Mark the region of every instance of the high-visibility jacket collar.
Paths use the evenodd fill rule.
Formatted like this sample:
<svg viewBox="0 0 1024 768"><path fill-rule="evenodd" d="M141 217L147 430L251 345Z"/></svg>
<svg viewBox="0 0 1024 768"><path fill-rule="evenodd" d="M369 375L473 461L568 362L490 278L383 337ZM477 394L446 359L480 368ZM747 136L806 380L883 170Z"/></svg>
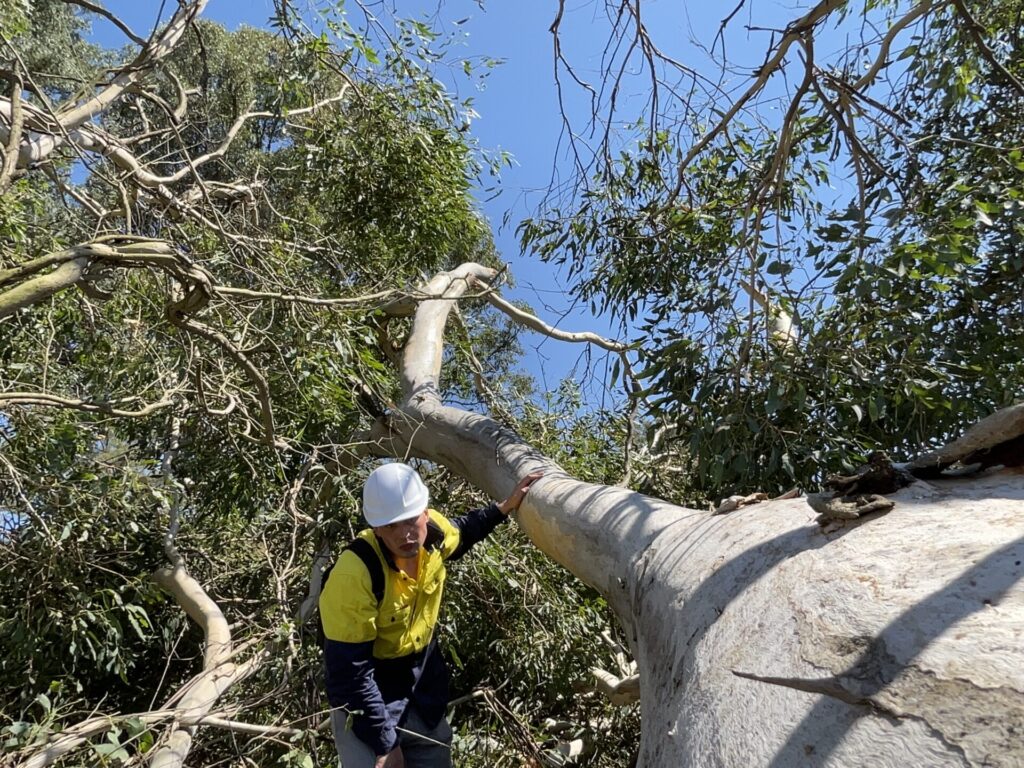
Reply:
<svg viewBox="0 0 1024 768"><path fill-rule="evenodd" d="M445 533L432 519L428 521L426 539L424 543L423 548L429 552L435 551L441 548L445 541ZM374 535L376 547L386 565L393 571L399 571L392 554L385 544L381 537Z"/></svg>

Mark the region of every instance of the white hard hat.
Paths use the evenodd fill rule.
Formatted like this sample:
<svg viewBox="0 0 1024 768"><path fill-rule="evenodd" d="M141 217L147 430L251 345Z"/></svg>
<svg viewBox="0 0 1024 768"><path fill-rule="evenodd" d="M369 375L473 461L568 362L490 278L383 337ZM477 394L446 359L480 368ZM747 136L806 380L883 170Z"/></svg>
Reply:
<svg viewBox="0 0 1024 768"><path fill-rule="evenodd" d="M418 516L427 508L429 499L428 490L417 472L406 464L398 463L389 463L379 467L372 472L367 479L363 490L363 510L366 521L372 527L379 527Z"/></svg>

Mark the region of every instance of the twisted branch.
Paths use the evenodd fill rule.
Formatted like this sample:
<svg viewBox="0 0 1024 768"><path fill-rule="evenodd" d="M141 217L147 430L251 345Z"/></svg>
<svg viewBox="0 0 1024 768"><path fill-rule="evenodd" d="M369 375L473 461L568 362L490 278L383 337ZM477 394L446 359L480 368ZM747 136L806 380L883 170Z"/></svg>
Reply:
<svg viewBox="0 0 1024 768"><path fill-rule="evenodd" d="M84 400L67 398L43 392L0 392L0 407L5 407L9 405L26 406L32 405L39 406L68 408L89 413L99 413L108 416L130 418L141 418L173 405L174 401L168 397L146 405L136 410L126 410L114 407L110 402L95 402Z"/></svg>

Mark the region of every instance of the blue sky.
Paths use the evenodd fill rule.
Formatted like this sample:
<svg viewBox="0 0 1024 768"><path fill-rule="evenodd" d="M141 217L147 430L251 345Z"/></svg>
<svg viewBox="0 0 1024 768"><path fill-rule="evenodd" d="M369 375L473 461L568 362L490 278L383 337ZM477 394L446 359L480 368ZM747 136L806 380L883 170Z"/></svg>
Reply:
<svg viewBox="0 0 1024 768"><path fill-rule="evenodd" d="M555 268L520 255L514 225L533 211L566 159L558 156L559 138L563 130L553 72L552 37L549 30L557 8L556 2L492 0L481 5L475 0L448 0L442 3L407 0L398 3L400 16L433 20L442 27L465 35L463 47L453 49L450 71L440 70L437 75L463 96L473 95L479 116L472 129L483 148L508 150L516 162L502 173L501 194L480 204L492 223L499 252L510 265L518 287L505 292L513 298L528 301L542 318L567 330L591 330L614 337L620 333L604 318L591 316L588 307L574 307ZM714 39L721 18L734 8L707 2L688 6L679 0L648 0L641 6L660 48L689 65L707 69L710 60L704 47ZM568 8L563 22L564 46L582 76L597 83L600 58L608 32L603 3L586 0ZM563 376L572 375L594 383L580 360L583 348L529 334L523 339L528 351L527 369L544 385L553 388ZM747 58L745 73L759 63L768 35L743 32L743 25L781 26L801 12L774 2L761 2L743 10L729 40L731 58ZM242 24L263 27L273 12L271 0L210 0L203 15L233 29ZM109 0L104 4L143 36L152 29L161 5L157 0ZM487 77L485 89L477 91L460 73L460 59L487 56L505 61ZM105 21L95 22L96 38L107 45L123 45L124 37ZM588 108L582 89L566 90L566 107L580 116ZM747 80L742 72L734 76L737 88ZM163 20L172 12L166 3ZM593 373L600 379L602 364Z"/></svg>

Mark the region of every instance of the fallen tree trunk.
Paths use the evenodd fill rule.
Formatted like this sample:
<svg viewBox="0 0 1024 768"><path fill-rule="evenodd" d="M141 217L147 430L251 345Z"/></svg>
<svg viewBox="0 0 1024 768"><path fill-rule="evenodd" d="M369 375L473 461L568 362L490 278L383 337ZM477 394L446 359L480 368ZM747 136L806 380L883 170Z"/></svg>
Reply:
<svg viewBox="0 0 1024 768"><path fill-rule="evenodd" d="M518 516L521 527L538 547L604 595L625 629L638 665L642 706L641 766L895 766L1024 765L1024 474L1019 470L1003 470L980 478L918 482L890 496L896 507L886 515L862 518L827 533L815 522L815 512L801 499L754 504L728 515L683 508L620 488L593 485L574 480L512 432L485 417L442 405L437 391L443 329L448 312L471 278L489 279L490 270L466 264L423 289L436 298L420 303L403 361L404 403L375 427L379 450L397 456L415 455L444 464L497 499L505 495L520 475L540 469L547 475L534 486Z"/></svg>

